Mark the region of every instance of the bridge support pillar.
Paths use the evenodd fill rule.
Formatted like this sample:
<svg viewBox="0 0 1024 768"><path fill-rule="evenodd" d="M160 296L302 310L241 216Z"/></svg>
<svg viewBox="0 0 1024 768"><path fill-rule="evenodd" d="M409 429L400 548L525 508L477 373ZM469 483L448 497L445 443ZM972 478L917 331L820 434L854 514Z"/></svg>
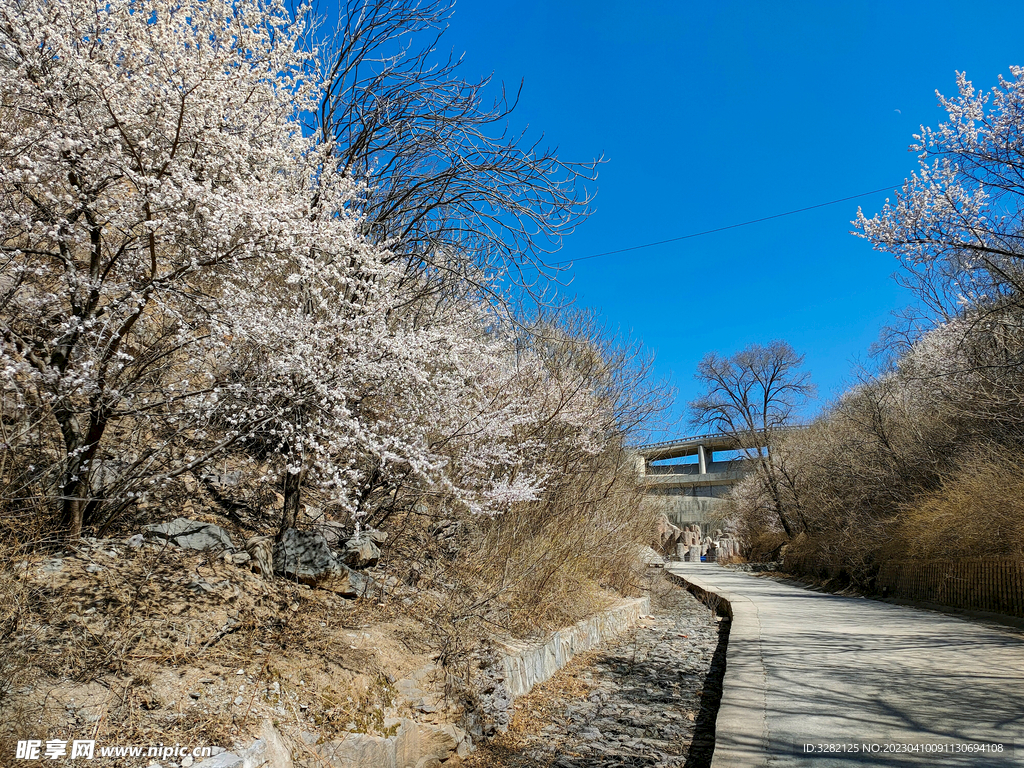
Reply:
<svg viewBox="0 0 1024 768"><path fill-rule="evenodd" d="M698 457L699 473L703 475L708 473L708 465L712 460L713 452L705 448L705 445L698 445L697 448Z"/></svg>
<svg viewBox="0 0 1024 768"><path fill-rule="evenodd" d="M642 456L639 455L635 457L634 464L635 470L638 476L642 479L647 473L647 460Z"/></svg>

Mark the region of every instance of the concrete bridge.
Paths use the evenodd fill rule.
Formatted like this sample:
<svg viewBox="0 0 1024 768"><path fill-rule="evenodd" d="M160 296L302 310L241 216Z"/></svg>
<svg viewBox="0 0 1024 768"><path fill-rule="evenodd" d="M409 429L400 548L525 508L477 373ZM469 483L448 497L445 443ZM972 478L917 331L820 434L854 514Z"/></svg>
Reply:
<svg viewBox="0 0 1024 768"><path fill-rule="evenodd" d="M673 524L680 526L697 523L704 532L714 527L724 516L724 498L735 484L752 471L747 457L715 461L715 452L738 451L748 453L766 447L764 432L752 432L737 436L727 433L717 433L690 436L640 446L634 449L638 457L637 465L646 489L645 505L665 514ZM697 458L696 462L659 464L653 463L693 457ZM788 432L801 427L778 428L776 432Z"/></svg>

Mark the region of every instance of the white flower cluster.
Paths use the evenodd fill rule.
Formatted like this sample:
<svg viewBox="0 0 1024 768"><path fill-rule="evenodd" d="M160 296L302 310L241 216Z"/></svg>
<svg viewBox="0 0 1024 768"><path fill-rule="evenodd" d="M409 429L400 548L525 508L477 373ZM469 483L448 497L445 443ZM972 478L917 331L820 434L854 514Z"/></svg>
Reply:
<svg viewBox="0 0 1024 768"><path fill-rule="evenodd" d="M1021 171L1024 160L1024 68L1010 67L1010 79L1001 78L990 94L976 90L963 73L958 73L958 96L938 97L949 118L936 129L923 127L910 148L920 153L920 169L904 183L894 203L887 202L880 213L869 219L860 209L854 224L876 249L892 252L915 277L925 301L948 314L959 306L980 303L1009 290L1019 293L1024 286L1020 263L1024 253L1024 182Z"/></svg>
<svg viewBox="0 0 1024 768"><path fill-rule="evenodd" d="M607 439L608 407L586 374L547 361L538 345L522 344L479 302L434 297L402 274L402 259L366 241L351 210L361 190L331 167L332 146L302 131L302 117L322 95L303 22L276 0L0 0L0 189L0 358L5 403L16 403L26 423L51 425L61 447L55 489L72 530L98 516L103 497L135 498L146 486L188 470L198 471L229 451L250 455L268 478L299 474L358 517L367 487L411 485L454 496L474 510L490 514L538 497L552 471L543 458L555 443L599 453ZM116 486L105 487L97 467L117 463Z"/></svg>

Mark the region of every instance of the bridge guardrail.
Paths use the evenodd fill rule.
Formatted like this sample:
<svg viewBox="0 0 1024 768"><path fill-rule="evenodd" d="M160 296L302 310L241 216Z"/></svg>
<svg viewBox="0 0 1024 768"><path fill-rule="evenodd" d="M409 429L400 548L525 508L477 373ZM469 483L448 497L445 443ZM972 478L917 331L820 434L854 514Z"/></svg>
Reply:
<svg viewBox="0 0 1024 768"><path fill-rule="evenodd" d="M635 446L630 449L637 452L671 446L681 443L694 442L702 440L712 440L733 438L737 436L735 433L727 432L718 432L696 435L686 436L669 440ZM788 425L790 426L777 427L774 431L781 432L792 432L805 429L807 425Z"/></svg>

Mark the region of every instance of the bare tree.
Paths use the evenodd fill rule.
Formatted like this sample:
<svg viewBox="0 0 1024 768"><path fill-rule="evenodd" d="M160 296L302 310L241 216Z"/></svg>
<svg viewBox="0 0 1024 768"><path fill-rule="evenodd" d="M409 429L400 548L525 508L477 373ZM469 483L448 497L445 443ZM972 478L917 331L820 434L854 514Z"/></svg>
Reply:
<svg viewBox="0 0 1024 768"><path fill-rule="evenodd" d="M504 91L489 105L484 98L491 79L471 82L460 76L461 59L439 53L437 46L455 6L451 0L348 0L341 5L338 30L322 64L328 85L316 116L316 128L335 148L333 171L367 184L360 208L368 236L375 242L388 244L397 259L404 259L409 277L428 275L431 289L465 290L466 286L481 287L488 276L511 271L522 286L535 286L539 272L550 274L543 257L559 247L562 238L590 213L591 196L584 183L595 179L599 159L581 163L559 160L556 148L542 147L543 135L531 140L525 132L509 131L508 118L516 107L522 85L512 95Z"/></svg>
<svg viewBox="0 0 1024 768"><path fill-rule="evenodd" d="M754 344L727 358L712 351L700 361L695 378L705 386L706 393L690 402L691 423L695 426L729 434L735 438L737 446L754 465L787 536L794 536L793 525L786 513L793 497L784 490L794 486L779 458L777 449L784 428L790 424L795 413L815 393L809 374L800 370L804 359L785 341L774 341L765 346Z"/></svg>

